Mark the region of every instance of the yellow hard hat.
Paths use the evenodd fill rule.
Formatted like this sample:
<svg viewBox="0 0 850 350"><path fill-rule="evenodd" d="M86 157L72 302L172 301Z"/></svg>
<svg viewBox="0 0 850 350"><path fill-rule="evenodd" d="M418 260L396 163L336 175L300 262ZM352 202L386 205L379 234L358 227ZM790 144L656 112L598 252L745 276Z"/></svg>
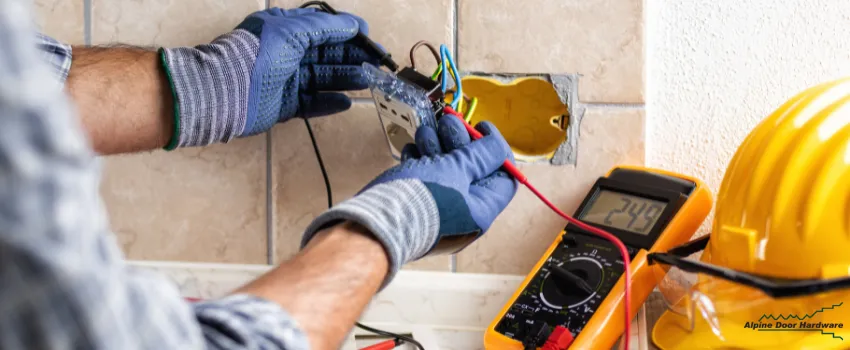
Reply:
<svg viewBox="0 0 850 350"><path fill-rule="evenodd" d="M798 281L827 280L850 276L850 79L843 79L811 87L786 102L758 125L741 144L729 165L720 188L711 235L700 261L705 264L786 284ZM788 348L801 349L850 348L850 290L845 289L779 299L758 289L699 272L686 282L666 280L666 285L675 284L681 293L677 300L667 300L669 305L677 304L680 312L669 310L659 319L653 331L653 341L662 349L743 348Z"/></svg>

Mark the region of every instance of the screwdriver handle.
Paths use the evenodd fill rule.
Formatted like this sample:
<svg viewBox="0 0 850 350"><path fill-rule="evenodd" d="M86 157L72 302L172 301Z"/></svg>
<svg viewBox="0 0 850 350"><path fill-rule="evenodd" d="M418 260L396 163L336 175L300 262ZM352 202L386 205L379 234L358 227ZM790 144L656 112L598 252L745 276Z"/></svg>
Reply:
<svg viewBox="0 0 850 350"><path fill-rule="evenodd" d="M477 130L473 127L464 119L462 115L450 107L446 106L444 109L444 113L450 114L458 118L464 125L467 131L474 140L477 140L483 138L483 135ZM523 184L527 184L527 177L512 163L506 159L502 166L504 171L513 177L519 182Z"/></svg>

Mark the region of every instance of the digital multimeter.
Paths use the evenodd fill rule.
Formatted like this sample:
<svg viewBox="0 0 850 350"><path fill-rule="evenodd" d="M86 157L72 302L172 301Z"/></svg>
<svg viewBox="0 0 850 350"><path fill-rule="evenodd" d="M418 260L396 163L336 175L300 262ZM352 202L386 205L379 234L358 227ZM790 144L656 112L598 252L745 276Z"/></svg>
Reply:
<svg viewBox="0 0 850 350"><path fill-rule="evenodd" d="M617 248L601 237L568 224L527 276L520 287L489 326L484 339L485 349L524 349L523 343L546 327L550 330L561 324L575 336L570 349L611 349L624 331L623 280L624 265ZM631 316L635 315L664 273L658 265L648 266L646 258L648 253L667 250L691 239L712 208L712 196L703 183L695 178L660 170L637 167L623 166L613 168L607 175L598 179L575 213L577 219L615 235L626 245L631 261ZM539 339L535 347L542 346L546 339Z"/></svg>

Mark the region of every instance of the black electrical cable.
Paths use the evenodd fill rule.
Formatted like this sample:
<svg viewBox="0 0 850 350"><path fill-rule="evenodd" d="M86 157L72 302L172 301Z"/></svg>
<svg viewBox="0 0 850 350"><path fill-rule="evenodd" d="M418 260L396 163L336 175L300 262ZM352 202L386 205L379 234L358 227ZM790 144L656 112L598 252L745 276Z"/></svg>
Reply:
<svg viewBox="0 0 850 350"><path fill-rule="evenodd" d="M329 179L329 176L325 167L318 147L317 142L310 123L308 119L304 117L305 124L310 137L311 141L324 181L326 189L327 199L329 209L333 206L332 195L332 190ZM395 339L399 339L414 345L418 350L424 350L424 347L417 341L410 337L366 326L356 321L355 325L360 328L369 332Z"/></svg>
<svg viewBox="0 0 850 350"><path fill-rule="evenodd" d="M332 195L332 191L331 186L329 181L329 177L327 172L320 152L318 147L317 142L310 123L308 119L304 118L305 125L309 134L314 151L324 180L327 196L328 207L329 209L333 206Z"/></svg>
<svg viewBox="0 0 850 350"><path fill-rule="evenodd" d="M387 337L391 337L397 339L407 342L413 345L420 350L424 350L424 347L417 341L410 337L381 330L366 326L359 323L355 323L358 327L367 331L380 335Z"/></svg>
<svg viewBox="0 0 850 350"><path fill-rule="evenodd" d="M327 4L326 2L322 1L308 1L306 2L299 7L302 8L306 8L311 6L315 6L318 7L324 11L328 12L332 14L336 14L336 11Z"/></svg>

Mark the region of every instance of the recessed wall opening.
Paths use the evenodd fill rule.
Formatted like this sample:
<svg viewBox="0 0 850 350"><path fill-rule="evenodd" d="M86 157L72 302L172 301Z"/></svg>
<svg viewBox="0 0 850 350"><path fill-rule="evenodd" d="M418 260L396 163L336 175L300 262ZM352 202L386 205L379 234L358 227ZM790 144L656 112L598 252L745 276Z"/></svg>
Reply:
<svg viewBox="0 0 850 350"><path fill-rule="evenodd" d="M465 94L472 98L477 98L478 102L475 114L471 118L470 123L474 124L485 120L495 124L513 150L516 158L521 161L533 161L552 158L559 147L567 138L566 128L569 123L569 112L567 107L561 100L552 84L546 80L536 77L520 77L506 84L491 78L478 76L466 76L462 81Z"/></svg>

